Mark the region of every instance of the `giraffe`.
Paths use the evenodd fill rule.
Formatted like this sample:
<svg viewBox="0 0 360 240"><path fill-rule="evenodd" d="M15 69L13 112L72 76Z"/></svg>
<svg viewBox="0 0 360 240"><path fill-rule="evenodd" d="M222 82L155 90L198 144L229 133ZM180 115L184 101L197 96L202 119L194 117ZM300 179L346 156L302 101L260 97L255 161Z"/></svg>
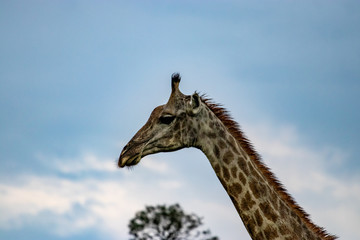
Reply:
<svg viewBox="0 0 360 240"><path fill-rule="evenodd" d="M191 95L185 95L178 89L181 78L178 73L173 73L171 80L171 94L167 103L154 109L145 125L140 129L123 149L118 160L118 166L121 168L138 164L143 157L160 152L176 151L183 148L192 147L200 149L207 157L218 178L232 201L243 223L252 239L321 239L330 240L338 238L329 234L322 228L316 225L310 220L309 216L295 201L288 193L283 186L264 163L259 155L245 136L238 125L230 116L226 110L209 99L201 96L196 92Z"/></svg>

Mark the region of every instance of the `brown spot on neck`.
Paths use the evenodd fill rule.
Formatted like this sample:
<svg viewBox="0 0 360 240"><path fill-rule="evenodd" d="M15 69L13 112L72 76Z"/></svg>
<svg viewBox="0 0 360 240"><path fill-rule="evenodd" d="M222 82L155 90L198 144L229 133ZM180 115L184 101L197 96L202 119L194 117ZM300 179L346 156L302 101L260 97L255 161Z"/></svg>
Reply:
<svg viewBox="0 0 360 240"><path fill-rule="evenodd" d="M225 162L228 166L234 159L234 154L230 151L229 150L227 151L226 152L223 157L223 162Z"/></svg>
<svg viewBox="0 0 360 240"><path fill-rule="evenodd" d="M277 230L269 226L267 226L264 230L265 238L269 240L271 240L275 239L279 237Z"/></svg>
<svg viewBox="0 0 360 240"><path fill-rule="evenodd" d="M242 201L241 202L241 210L246 211L250 210L256 203L255 202L251 196L249 192L250 191L247 191Z"/></svg>

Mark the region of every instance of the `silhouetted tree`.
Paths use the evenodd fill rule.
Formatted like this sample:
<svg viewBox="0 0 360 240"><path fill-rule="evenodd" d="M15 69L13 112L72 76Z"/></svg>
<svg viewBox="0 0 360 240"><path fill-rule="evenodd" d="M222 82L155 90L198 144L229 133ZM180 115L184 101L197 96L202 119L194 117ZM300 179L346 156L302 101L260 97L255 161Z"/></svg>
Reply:
<svg viewBox="0 0 360 240"><path fill-rule="evenodd" d="M199 230L199 227L203 224L200 217L194 214L186 214L178 204L168 206L164 205L150 206L146 206L144 210L137 212L134 218L130 220L129 226L129 232L132 236L131 240L219 240L218 237L211 236L210 230Z"/></svg>

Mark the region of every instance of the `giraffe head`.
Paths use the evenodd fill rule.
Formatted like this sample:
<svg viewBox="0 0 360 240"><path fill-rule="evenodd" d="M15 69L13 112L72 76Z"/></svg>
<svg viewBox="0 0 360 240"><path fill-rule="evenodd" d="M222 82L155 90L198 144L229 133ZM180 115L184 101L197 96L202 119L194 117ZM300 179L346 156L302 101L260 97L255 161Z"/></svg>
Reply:
<svg viewBox="0 0 360 240"><path fill-rule="evenodd" d="M159 106L154 109L145 125L141 128L123 149L118 160L118 166L120 167L136 165L143 157L160 152L166 152L178 150L187 147L197 146L196 145L197 138L195 132L197 118L203 106L200 96L196 93L192 95L185 95L180 92L179 85L181 79L180 74L176 73L172 75L172 91L168 102L164 105Z"/></svg>

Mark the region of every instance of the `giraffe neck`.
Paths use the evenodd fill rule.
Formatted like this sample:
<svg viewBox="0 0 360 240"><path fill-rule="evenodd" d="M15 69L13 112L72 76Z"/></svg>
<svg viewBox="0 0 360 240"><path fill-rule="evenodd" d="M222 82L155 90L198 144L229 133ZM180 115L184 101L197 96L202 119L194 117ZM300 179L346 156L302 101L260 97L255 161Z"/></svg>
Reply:
<svg viewBox="0 0 360 240"><path fill-rule="evenodd" d="M217 118L213 112L208 112L209 119L203 125L197 145L202 150L209 160L218 178L227 192L252 239L322 239L310 223L299 214L299 209L291 205L269 180L269 178L254 161L252 157L244 150L238 140L230 133L228 129L221 120Z"/></svg>

